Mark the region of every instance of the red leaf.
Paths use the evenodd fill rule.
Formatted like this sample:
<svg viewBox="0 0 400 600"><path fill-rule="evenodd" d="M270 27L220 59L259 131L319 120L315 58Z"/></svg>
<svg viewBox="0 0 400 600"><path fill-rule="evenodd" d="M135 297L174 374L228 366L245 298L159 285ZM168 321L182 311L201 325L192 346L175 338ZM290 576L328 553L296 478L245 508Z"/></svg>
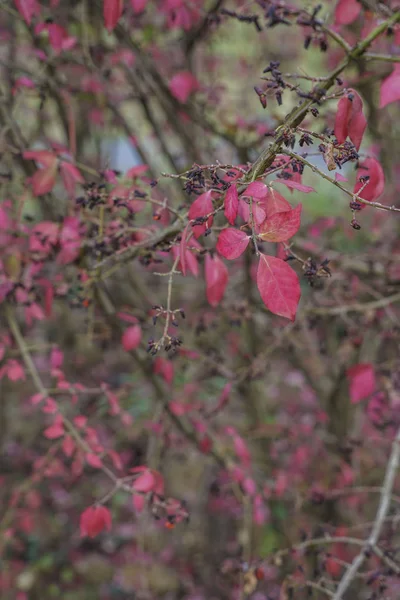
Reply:
<svg viewBox="0 0 400 600"><path fill-rule="evenodd" d="M64 184L66 190L70 196L75 196L75 183L84 183L84 179L79 171L73 164L65 162L61 162L60 168L62 177Z"/></svg>
<svg viewBox="0 0 400 600"><path fill-rule="evenodd" d="M117 23L121 16L123 8L123 0L104 0L103 11L104 21L106 29L110 32L114 29Z"/></svg>
<svg viewBox="0 0 400 600"><path fill-rule="evenodd" d="M21 15L28 25L30 25L32 20L32 16L38 16L40 13L40 6L37 0L14 0L17 9Z"/></svg>
<svg viewBox="0 0 400 600"><path fill-rule="evenodd" d="M367 124L366 118L363 113L363 103L361 98L358 93L353 90L350 90L352 98L352 106L351 115L349 121L349 136L357 150L359 150L362 140Z"/></svg>
<svg viewBox="0 0 400 600"><path fill-rule="evenodd" d="M53 188L55 184L56 180L57 170L57 161L56 158L52 167L37 170L32 179L32 186L34 194L37 196L43 195L50 192Z"/></svg>
<svg viewBox="0 0 400 600"><path fill-rule="evenodd" d="M265 221L266 215L265 208L260 206L259 202L252 201L252 210L253 220L255 225L259 225ZM250 223L250 205L242 198L239 203L239 215L246 223Z"/></svg>
<svg viewBox="0 0 400 600"><path fill-rule="evenodd" d="M266 212L266 217L269 218L276 213L285 212L292 210L291 204L277 191L271 188L269 188L268 196L264 200L262 204L263 207Z"/></svg>
<svg viewBox="0 0 400 600"><path fill-rule="evenodd" d="M361 10L361 3L357 0L339 0L336 6L335 13L335 24L342 25L347 25L355 21L359 14Z"/></svg>
<svg viewBox="0 0 400 600"><path fill-rule="evenodd" d="M102 506L88 507L81 515L80 520L80 528L81 536L96 537L104 529L111 530L111 513L106 507Z"/></svg>
<svg viewBox="0 0 400 600"><path fill-rule="evenodd" d="M366 176L370 177L368 183L364 188L360 195L364 199L370 201L375 201L383 193L385 184L385 179L383 170L380 164L376 159L371 157L366 159L360 163L357 172L357 181L354 188L354 194L358 193L363 185L364 184L358 180L361 178Z"/></svg>
<svg viewBox="0 0 400 600"><path fill-rule="evenodd" d="M186 247L187 235L190 224L188 222L188 224L184 230L181 237L180 248L179 257L180 255L180 262L181 270L183 275L186 276Z"/></svg>
<svg viewBox="0 0 400 600"><path fill-rule="evenodd" d="M51 152L47 150L39 150L35 151L33 150L31 151L27 151L23 152L23 158L26 160L33 160L37 162L45 167L52 167L57 160L56 156Z"/></svg>
<svg viewBox="0 0 400 600"><path fill-rule="evenodd" d="M228 272L226 266L218 256L211 257L208 253L205 258L205 268L206 290L207 298L209 303L212 307L216 307L222 300L228 280Z"/></svg>
<svg viewBox="0 0 400 600"><path fill-rule="evenodd" d="M141 474L134 482L132 486L135 491L145 493L152 491L156 483L156 479L150 470L147 470Z"/></svg>
<svg viewBox="0 0 400 600"><path fill-rule="evenodd" d="M87 453L86 456L86 460L88 464L94 468L101 468L102 466L102 462L99 456L93 453Z"/></svg>
<svg viewBox="0 0 400 600"><path fill-rule="evenodd" d="M193 203L190 208L188 216L190 220L194 220L200 217L205 217L213 212L212 195L212 191L207 191L199 196ZM212 226L213 220L213 216L209 216L204 224L198 225L193 226L194 235L196 239L202 235L206 230Z"/></svg>
<svg viewBox="0 0 400 600"><path fill-rule="evenodd" d="M122 344L125 351L130 351L138 347L141 341L142 335L142 331L140 325L134 325L126 329L122 337Z"/></svg>
<svg viewBox="0 0 400 600"><path fill-rule="evenodd" d="M225 216L230 224L234 225L238 210L239 203L239 199L236 185L232 184L226 193L224 205L224 212Z"/></svg>
<svg viewBox="0 0 400 600"><path fill-rule="evenodd" d="M157 357L154 363L154 373L159 374L162 376L168 385L171 385L174 377L174 366L172 361L165 359L161 357Z"/></svg>
<svg viewBox="0 0 400 600"><path fill-rule="evenodd" d="M363 113L363 103L361 98L355 90L349 89L347 95L341 98L338 104L338 108L335 121L335 136L341 145L346 139L348 135L358 151L367 125L366 119Z"/></svg>
<svg viewBox="0 0 400 600"><path fill-rule="evenodd" d="M297 275L286 262L278 258L261 254L257 272L257 285L262 299L268 309L273 313L294 321L301 293L299 281Z"/></svg>
<svg viewBox="0 0 400 600"><path fill-rule="evenodd" d="M268 193L268 186L263 183L259 181L255 181L251 183L250 183L245 192L245 195L248 196L259 199L265 197Z"/></svg>
<svg viewBox="0 0 400 600"><path fill-rule="evenodd" d="M148 0L131 0L131 5L133 10L135 14L138 14L144 11L146 7Z"/></svg>
<svg viewBox="0 0 400 600"><path fill-rule="evenodd" d="M369 363L361 363L348 369L347 376L349 379L349 386L350 398L352 403L357 403L371 395L376 390L376 380L373 365Z"/></svg>
<svg viewBox="0 0 400 600"><path fill-rule="evenodd" d="M291 189L295 189L302 192L307 193L314 192L316 191L313 187L305 185L295 181L283 179L277 179L270 183L280 183Z"/></svg>
<svg viewBox="0 0 400 600"><path fill-rule="evenodd" d="M217 251L228 260L232 260L238 258L247 249L250 237L244 232L234 228L229 228L224 230L220 233L216 247Z"/></svg>
<svg viewBox="0 0 400 600"><path fill-rule="evenodd" d="M14 359L9 359L6 364L6 368L7 376L10 380L14 382L20 380L25 380L25 374L24 369L20 363L20 362Z"/></svg>
<svg viewBox="0 0 400 600"><path fill-rule="evenodd" d="M380 108L382 108L389 104L400 100L400 64L396 64L392 73L382 82L380 90Z"/></svg>
<svg viewBox="0 0 400 600"><path fill-rule="evenodd" d="M64 438L62 445L62 448L65 455L70 458L73 454L76 448L75 443L73 439L70 435L66 435Z"/></svg>
<svg viewBox="0 0 400 600"><path fill-rule="evenodd" d="M199 88L199 84L196 78L188 71L182 71L184 72L177 73L171 80L169 84L170 90L173 95L180 103L185 104L191 94Z"/></svg>
<svg viewBox="0 0 400 600"><path fill-rule="evenodd" d="M277 213L263 223L260 229L259 237L264 241L275 242L283 242L293 237L300 227L302 205L300 204L294 209L289 211Z"/></svg>
<svg viewBox="0 0 400 600"><path fill-rule="evenodd" d="M45 430L44 432L44 436L48 439L56 439L63 436L65 432L64 430L63 419L61 415L57 415L52 425Z"/></svg>
<svg viewBox="0 0 400 600"><path fill-rule="evenodd" d="M251 460L251 455L247 445L243 438L239 434L235 434L233 438L235 452L238 457L242 463L245 467L249 467Z"/></svg>
<svg viewBox="0 0 400 600"><path fill-rule="evenodd" d="M339 101L338 104L335 122L334 132L337 139L340 144L344 143L348 135L348 123L349 115L351 111L351 100L347 96L343 96Z"/></svg>

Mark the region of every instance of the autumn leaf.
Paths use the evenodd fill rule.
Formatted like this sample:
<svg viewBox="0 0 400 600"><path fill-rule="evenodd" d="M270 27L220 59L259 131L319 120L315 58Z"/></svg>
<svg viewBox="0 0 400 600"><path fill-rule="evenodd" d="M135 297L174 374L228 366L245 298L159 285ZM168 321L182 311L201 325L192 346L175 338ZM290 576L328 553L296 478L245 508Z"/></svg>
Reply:
<svg viewBox="0 0 400 600"><path fill-rule="evenodd" d="M244 232L234 228L229 228L224 230L220 233L216 247L217 251L228 260L232 260L237 258L247 249L250 237Z"/></svg>
<svg viewBox="0 0 400 600"><path fill-rule="evenodd" d="M205 268L206 290L207 298L209 303L212 307L216 307L221 301L223 297L228 280L228 272L226 266L218 256L211 257L208 253L205 258Z"/></svg>
<svg viewBox="0 0 400 600"><path fill-rule="evenodd" d="M302 205L300 204L294 209L289 211L277 213L273 215L262 224L259 235L258 236L261 240L271 242L283 242L293 237L300 227Z"/></svg>
<svg viewBox="0 0 400 600"><path fill-rule="evenodd" d="M118 22L122 14L123 6L123 0L104 0L103 8L104 24L109 33L114 29Z"/></svg>
<svg viewBox="0 0 400 600"><path fill-rule="evenodd" d="M291 267L284 261L278 258L261 254L257 272L257 285L262 299L267 308L274 314L287 318L294 322L301 293L298 277Z"/></svg>
<svg viewBox="0 0 400 600"><path fill-rule="evenodd" d="M212 195L212 191L207 191L199 196L193 203L190 208L188 216L190 220L195 220L201 218L207 218L205 222L201 224L197 225L193 225L193 229L194 235L196 239L206 232L206 230L212 226L213 220L213 216L206 216L213 212Z"/></svg>
<svg viewBox="0 0 400 600"><path fill-rule="evenodd" d="M360 161L357 172L357 182L353 190L354 194L358 194L364 185L364 178L369 177L368 182L360 194L361 198L370 201L374 201L382 195L385 185L385 179L382 167L377 159L372 157L364 159L361 163ZM363 208L366 205L362 205Z"/></svg>
<svg viewBox="0 0 400 600"><path fill-rule="evenodd" d="M232 184L227 191L225 197L224 208L224 212L225 216L230 224L233 225L235 221L237 215L239 203L239 200L237 188L235 184Z"/></svg>
<svg viewBox="0 0 400 600"><path fill-rule="evenodd" d="M387 78L383 80L380 90L380 102L379 106L382 108L389 104L400 100L400 64L396 64L393 71Z"/></svg>
<svg viewBox="0 0 400 600"><path fill-rule="evenodd" d="M336 6L335 13L335 25L347 25L351 23L356 20L362 8L361 3L357 0L339 0Z"/></svg>
<svg viewBox="0 0 400 600"><path fill-rule="evenodd" d="M338 105L338 109L336 115L334 132L337 139L340 144L344 143L349 136L357 150L359 150L367 124L365 116L363 113L363 103L361 98L355 90L349 89L347 94L340 99Z"/></svg>

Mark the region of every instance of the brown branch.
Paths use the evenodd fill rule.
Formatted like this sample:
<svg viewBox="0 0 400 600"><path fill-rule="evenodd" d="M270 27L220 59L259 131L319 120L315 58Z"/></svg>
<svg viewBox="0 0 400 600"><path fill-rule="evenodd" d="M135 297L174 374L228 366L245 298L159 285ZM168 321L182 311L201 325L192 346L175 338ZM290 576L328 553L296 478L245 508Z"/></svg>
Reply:
<svg viewBox="0 0 400 600"><path fill-rule="evenodd" d="M332 71L322 88L318 85L313 88L310 94L315 97L323 95L335 84L337 78L347 67L351 62L361 57L376 38L389 28L393 26L400 21L400 10L399 10L373 30L361 43L355 45L343 61L337 68ZM276 141L261 153L246 176L245 181L250 182L263 175L266 170L273 162L277 154L282 151L283 143L283 135L279 135ZM304 120L315 101L314 99L309 99L293 109L287 116L283 124L277 129L277 133L279 132L283 133L298 126Z"/></svg>
<svg viewBox="0 0 400 600"><path fill-rule="evenodd" d="M365 312L385 307L400 301L400 293L396 293L396 294L373 301L365 303L355 303L348 305L344 305L332 307L312 307L308 309L305 309L305 312L313 314L326 315L339 315L346 314L350 312Z"/></svg>
<svg viewBox="0 0 400 600"><path fill-rule="evenodd" d="M392 449L386 471L379 505L373 528L368 538L363 544L362 549L353 561L341 580L334 595L334 600L341 600L354 579L365 560L369 550L375 548L377 543L386 517L389 509L392 492L400 460L400 427L392 444Z"/></svg>
<svg viewBox="0 0 400 600"><path fill-rule="evenodd" d="M307 160L302 156L287 150L282 150L282 153L287 155L309 167L312 171L316 173L324 179L328 181L333 185L334 185L350 197L356 199L356 201L362 204L366 205L371 206L380 210L395 212L400 212L400 208L394 206L390 206L382 204L378 202L369 201L364 199L357 194L348 190L337 181L329 176Z"/></svg>

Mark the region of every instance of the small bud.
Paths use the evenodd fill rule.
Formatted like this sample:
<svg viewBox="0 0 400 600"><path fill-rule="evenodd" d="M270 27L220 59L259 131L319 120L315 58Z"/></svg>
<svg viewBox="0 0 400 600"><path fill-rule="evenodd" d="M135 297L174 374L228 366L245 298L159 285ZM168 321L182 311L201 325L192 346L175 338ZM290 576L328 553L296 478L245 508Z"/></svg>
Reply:
<svg viewBox="0 0 400 600"><path fill-rule="evenodd" d="M361 226L355 218L353 218L350 224L351 224L352 227L356 230L360 230L361 228Z"/></svg>

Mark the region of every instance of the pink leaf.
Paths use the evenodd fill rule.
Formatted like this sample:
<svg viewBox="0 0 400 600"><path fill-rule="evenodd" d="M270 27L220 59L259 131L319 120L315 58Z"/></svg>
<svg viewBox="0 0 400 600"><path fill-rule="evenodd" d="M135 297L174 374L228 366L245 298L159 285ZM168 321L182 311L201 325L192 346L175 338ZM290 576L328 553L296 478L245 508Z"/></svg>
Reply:
<svg viewBox="0 0 400 600"><path fill-rule="evenodd" d="M35 196L40 196L49 193L53 188L56 182L57 168L57 161L56 159L51 167L37 170L32 179L32 185L33 191Z"/></svg>
<svg viewBox="0 0 400 600"><path fill-rule="evenodd" d="M243 438L239 434L235 434L233 439L235 452L238 457L244 466L249 467L251 462L251 455L247 445Z"/></svg>
<svg viewBox="0 0 400 600"><path fill-rule="evenodd" d="M142 495L137 494L133 494L132 499L133 506L135 510L139 513L143 511L146 502L146 498Z"/></svg>
<svg viewBox="0 0 400 600"><path fill-rule="evenodd" d="M25 379L25 374L24 369L20 363L20 362L14 359L9 359L6 364L7 378L14 382Z"/></svg>
<svg viewBox="0 0 400 600"><path fill-rule="evenodd" d="M284 212L292 210L291 204L277 191L271 188L269 188L267 197L264 200L262 204L263 207L266 212L266 217L269 218L273 215L280 212Z"/></svg>
<svg viewBox="0 0 400 600"><path fill-rule="evenodd" d="M32 150L23 152L23 158L26 160L33 160L45 167L49 168L53 166L57 159L53 153L47 150Z"/></svg>
<svg viewBox="0 0 400 600"><path fill-rule="evenodd" d="M40 6L37 0L14 0L17 9L21 15L28 25L30 25L32 20L32 16L38 16L40 13Z"/></svg>
<svg viewBox="0 0 400 600"><path fill-rule="evenodd" d="M73 439L70 435L66 435L63 440L62 447L64 453L67 457L71 457L73 454L75 450L75 443Z"/></svg>
<svg viewBox="0 0 400 600"><path fill-rule="evenodd" d="M57 412L58 410L58 406L56 402L53 398L49 397L45 398L45 403L42 407L42 411L45 413L49 414L53 414Z"/></svg>
<svg viewBox="0 0 400 600"><path fill-rule="evenodd" d="M277 179L270 183L280 183L291 189L295 189L302 192L307 193L314 192L316 191L313 187L309 186L307 186L298 182L291 180L281 179Z"/></svg>
<svg viewBox="0 0 400 600"><path fill-rule="evenodd" d="M104 529L111 530L111 513L105 506L92 506L87 509L81 514L80 521L80 528L81 536L96 537Z"/></svg>
<svg viewBox="0 0 400 600"><path fill-rule="evenodd" d="M245 195L251 197L259 199L264 198L268 193L268 186L267 186L263 183L259 181L255 181L251 183L250 183L245 192Z"/></svg>
<svg viewBox="0 0 400 600"><path fill-rule="evenodd" d="M122 343L123 347L126 351L130 351L138 347L141 341L142 335L142 331L140 325L134 325L126 329L122 337Z"/></svg>
<svg viewBox="0 0 400 600"><path fill-rule="evenodd" d="M363 103L361 98L355 90L349 88L347 95L341 98L338 104L338 108L335 121L335 136L341 145L346 139L348 135L358 151L366 128L367 122L363 112Z"/></svg>
<svg viewBox="0 0 400 600"><path fill-rule="evenodd" d="M70 196L74 196L75 192L75 183L84 183L84 179L79 171L72 163L62 162L60 168L62 177L64 184L66 190Z"/></svg>
<svg viewBox="0 0 400 600"><path fill-rule="evenodd" d="M227 404L229 400L229 396L232 388L232 384L233 383L230 382L226 383L218 399L218 401L214 410L214 412L220 411Z"/></svg>
<svg viewBox="0 0 400 600"><path fill-rule="evenodd" d="M134 481L132 487L137 492L147 493L153 490L154 486L155 486L156 480L154 476L150 470L146 470Z"/></svg>
<svg viewBox="0 0 400 600"><path fill-rule="evenodd" d="M208 253L205 258L205 270L206 288L207 300L212 307L216 307L221 301L223 297L228 280L228 272L226 266L218 256L211 257Z"/></svg>
<svg viewBox="0 0 400 600"><path fill-rule="evenodd" d="M172 382L174 377L174 366L172 361L165 359L161 357L157 357L154 363L154 373L159 374L164 378L165 382L170 386Z"/></svg>
<svg viewBox="0 0 400 600"><path fill-rule="evenodd" d="M192 93L198 89L199 85L197 79L188 71L184 71L174 75L169 84L170 90L173 95L180 103L185 104Z"/></svg>
<svg viewBox="0 0 400 600"><path fill-rule="evenodd" d="M50 364L52 369L58 369L62 366L64 358L63 352L58 348L57 347L53 347L50 356Z"/></svg>
<svg viewBox="0 0 400 600"><path fill-rule="evenodd" d="M186 276L186 253L187 237L188 231L190 224L188 223L183 232L181 238L180 246L179 248L180 264L181 270L183 275Z"/></svg>
<svg viewBox="0 0 400 600"><path fill-rule="evenodd" d="M123 7L123 0L103 0L103 11L104 21L106 29L110 32L114 29L120 18L122 13Z"/></svg>
<svg viewBox="0 0 400 600"><path fill-rule="evenodd" d="M86 460L88 464L94 468L100 468L102 467L102 463L101 458L97 455L93 453L87 453L86 456Z"/></svg>
<svg viewBox="0 0 400 600"><path fill-rule="evenodd" d="M260 229L259 237L264 241L273 242L283 242L293 237L300 227L302 205L300 204L294 209L289 211L277 213L273 215L263 223Z"/></svg>
<svg viewBox="0 0 400 600"><path fill-rule="evenodd" d="M352 403L357 403L373 394L376 388L376 380L373 365L369 363L361 363L348 369L347 374L349 381L349 386L350 398Z"/></svg>
<svg viewBox="0 0 400 600"><path fill-rule="evenodd" d="M131 4L133 11L135 14L139 14L143 12L145 10L148 0L131 0Z"/></svg>
<svg viewBox="0 0 400 600"><path fill-rule="evenodd" d="M212 195L212 191L207 191L199 196L193 203L190 208L188 216L190 220L194 220L200 218L205 217L213 212ZM194 225L193 228L194 235L196 239L200 236L205 233L205 231L211 227L213 222L213 216L209 216L204 224L198 225Z"/></svg>
<svg viewBox="0 0 400 600"><path fill-rule="evenodd" d="M361 3L357 0L339 0L336 6L335 13L335 24L340 25L347 25L351 23L356 20L362 8Z"/></svg>
<svg viewBox="0 0 400 600"><path fill-rule="evenodd" d="M351 110L351 100L346 96L344 96L339 100L336 114L334 132L337 139L340 144L344 143L346 141L348 134L348 123L349 117Z"/></svg>
<svg viewBox="0 0 400 600"><path fill-rule="evenodd" d="M52 425L46 429L45 428L44 435L47 439L56 439L63 436L65 432L64 430L63 419L61 415L57 415Z"/></svg>
<svg viewBox="0 0 400 600"><path fill-rule="evenodd" d="M286 262L278 258L261 254L257 272L257 285L262 299L267 308L273 313L294 321L301 293L299 281L297 275Z"/></svg>
<svg viewBox="0 0 400 600"><path fill-rule="evenodd" d="M354 90L350 90L352 99L352 107L351 116L349 122L349 136L357 150L359 150L362 140L367 124L366 118L363 113L363 103L361 98L358 93Z"/></svg>
<svg viewBox="0 0 400 600"><path fill-rule="evenodd" d="M36 405L40 403L46 397L41 393L35 393L30 399L30 403L31 401L32 405Z"/></svg>
<svg viewBox="0 0 400 600"><path fill-rule="evenodd" d="M385 179L382 167L376 159L371 157L365 159L359 163L359 167L357 171L357 181L354 188L354 194L357 194L363 186L363 182L359 181L360 178L369 177L368 183L364 188L360 195L363 199L370 201L374 201L382 195L385 185Z"/></svg>
<svg viewBox="0 0 400 600"><path fill-rule="evenodd" d="M384 79L381 85L380 92L380 108L382 108L389 104L400 100L400 64L396 64L392 73L388 77Z"/></svg>
<svg viewBox="0 0 400 600"><path fill-rule="evenodd" d="M225 216L230 224L233 226L238 212L239 200L237 188L235 184L232 184L227 191L225 197L224 208L224 212Z"/></svg>
<svg viewBox="0 0 400 600"><path fill-rule="evenodd" d="M247 249L250 237L244 232L234 228L229 228L224 230L220 233L216 247L217 251L228 260L232 260L237 258Z"/></svg>
<svg viewBox="0 0 400 600"><path fill-rule="evenodd" d="M335 174L335 180L340 182L344 182L348 181L348 179L339 173L337 171Z"/></svg>

